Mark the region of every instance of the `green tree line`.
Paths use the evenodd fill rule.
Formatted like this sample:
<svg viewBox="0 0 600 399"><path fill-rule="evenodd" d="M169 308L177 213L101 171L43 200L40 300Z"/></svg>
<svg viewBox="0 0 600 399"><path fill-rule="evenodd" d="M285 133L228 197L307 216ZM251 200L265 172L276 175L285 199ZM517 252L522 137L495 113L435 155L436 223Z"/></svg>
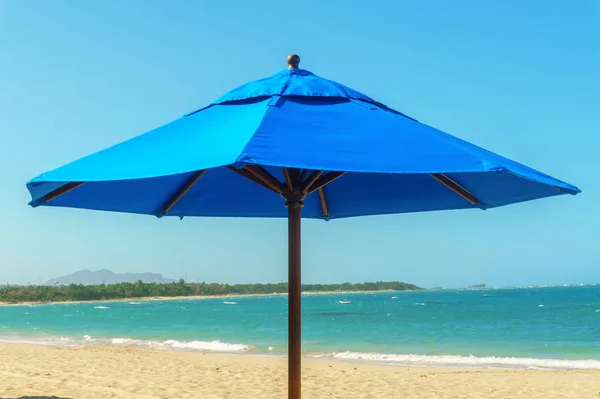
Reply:
<svg viewBox="0 0 600 399"><path fill-rule="evenodd" d="M287 293L288 289L287 283L264 284L237 284L233 285L214 283L187 283L182 279L176 282L163 284L138 282L134 283L124 283L105 285L78 285L74 284L61 286L7 286L0 289L0 302L16 303L23 302L85 301L149 297L169 297L201 295L206 296ZM389 290L393 291L420 290L421 288L414 285L401 282L367 282L355 284L348 283L336 284L302 284L302 292L369 291L378 291Z"/></svg>

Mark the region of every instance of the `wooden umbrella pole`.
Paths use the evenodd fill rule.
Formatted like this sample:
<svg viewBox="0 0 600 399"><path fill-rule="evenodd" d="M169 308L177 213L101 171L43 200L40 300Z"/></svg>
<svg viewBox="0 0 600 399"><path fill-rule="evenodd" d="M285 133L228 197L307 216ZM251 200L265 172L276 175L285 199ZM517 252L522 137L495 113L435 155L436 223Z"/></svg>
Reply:
<svg viewBox="0 0 600 399"><path fill-rule="evenodd" d="M288 399L301 399L301 209L303 205L302 201L296 200L289 200L285 203L288 210L288 250L289 254L288 265Z"/></svg>
<svg viewBox="0 0 600 399"><path fill-rule="evenodd" d="M303 201L310 192L320 190L321 202L325 218L330 216L322 187L341 176L342 172L331 172L322 177L323 171L314 171L307 177L308 171L289 168L283 168L283 174L286 182L281 183L271 174L262 167L254 165L239 170L230 165L229 169L279 194L287 200L285 205L288 209L288 399L301 399L301 210L304 205Z"/></svg>

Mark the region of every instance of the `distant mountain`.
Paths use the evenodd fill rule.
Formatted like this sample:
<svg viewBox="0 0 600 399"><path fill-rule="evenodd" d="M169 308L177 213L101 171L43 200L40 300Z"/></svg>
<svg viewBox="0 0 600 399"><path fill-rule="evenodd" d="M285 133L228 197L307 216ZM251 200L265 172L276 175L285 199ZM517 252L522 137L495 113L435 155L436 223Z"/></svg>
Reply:
<svg viewBox="0 0 600 399"><path fill-rule="evenodd" d="M118 274L106 269L95 271L85 269L69 275L55 278L44 283L43 285L53 285L56 280L59 285L80 284L87 285L114 284L123 282L134 283L139 280L146 283L168 283L175 280L164 278L161 274L153 273L132 273Z"/></svg>

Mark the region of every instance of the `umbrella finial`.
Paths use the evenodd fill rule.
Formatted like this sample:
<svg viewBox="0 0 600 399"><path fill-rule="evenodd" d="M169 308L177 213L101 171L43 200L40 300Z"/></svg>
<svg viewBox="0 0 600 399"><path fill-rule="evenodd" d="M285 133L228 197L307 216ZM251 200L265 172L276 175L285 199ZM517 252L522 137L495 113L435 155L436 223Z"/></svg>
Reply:
<svg viewBox="0 0 600 399"><path fill-rule="evenodd" d="M288 69L297 69L299 65L300 61L300 57L296 54L292 54L287 57Z"/></svg>

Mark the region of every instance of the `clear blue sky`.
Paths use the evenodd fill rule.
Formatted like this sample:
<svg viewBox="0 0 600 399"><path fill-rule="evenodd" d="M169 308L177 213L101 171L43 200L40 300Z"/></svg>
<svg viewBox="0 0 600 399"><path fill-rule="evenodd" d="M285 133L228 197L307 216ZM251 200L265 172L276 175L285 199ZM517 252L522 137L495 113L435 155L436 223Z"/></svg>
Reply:
<svg viewBox="0 0 600 399"><path fill-rule="evenodd" d="M119 272L157 271L167 276L223 282L270 282L287 280L286 220L248 219L175 219L63 209L29 208L25 181L40 173L163 124L206 104L239 84L283 70L288 53L299 52L305 69L348 85L419 120L580 187L583 195L558 197L486 211L455 211L348 219L331 222L305 221L303 227L303 276L305 282L401 280L428 287L438 286L587 283L600 282L600 121L600 2L595 0L565 1L350 1L148 1L51 1L0 0L0 207L3 211L0 230L0 281L36 283L84 268L107 268Z"/></svg>

